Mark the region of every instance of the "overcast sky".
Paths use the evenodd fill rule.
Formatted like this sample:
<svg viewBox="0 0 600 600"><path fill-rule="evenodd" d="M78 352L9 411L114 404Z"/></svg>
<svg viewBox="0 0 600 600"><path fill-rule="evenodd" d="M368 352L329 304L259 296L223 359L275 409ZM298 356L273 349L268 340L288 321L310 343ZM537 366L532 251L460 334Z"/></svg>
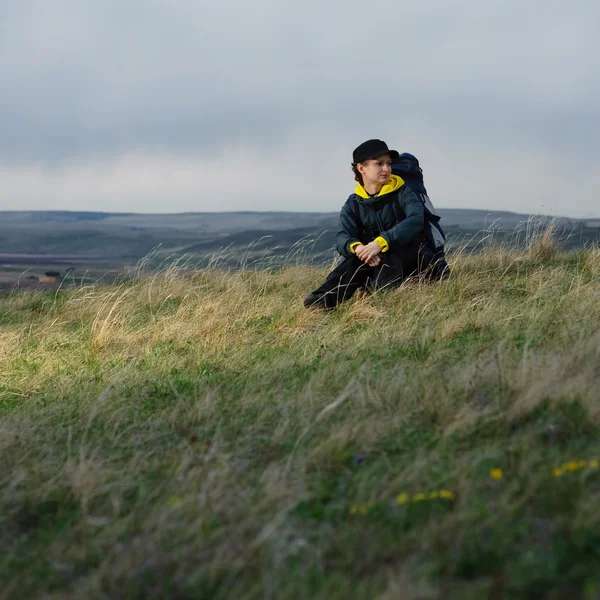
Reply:
<svg viewBox="0 0 600 600"><path fill-rule="evenodd" d="M420 158L432 200L437 206L506 210L600 217L600 4L595 0L498 0L486 3L479 0L302 0L227 0L0 0L0 209L57 209L161 212L220 210L338 210L354 187L350 167L352 149L367 138L378 137L400 151L410 151Z"/></svg>

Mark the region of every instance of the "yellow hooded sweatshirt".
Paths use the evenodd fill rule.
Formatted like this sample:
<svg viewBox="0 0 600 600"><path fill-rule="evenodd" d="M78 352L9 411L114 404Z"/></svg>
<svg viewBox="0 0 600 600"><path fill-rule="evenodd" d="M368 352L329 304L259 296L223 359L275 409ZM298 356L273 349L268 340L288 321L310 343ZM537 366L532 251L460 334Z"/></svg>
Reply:
<svg viewBox="0 0 600 600"><path fill-rule="evenodd" d="M405 184L404 180L398 176L391 174L390 179L375 196L371 196L359 182L354 191L355 194L364 199L377 198L397 191ZM378 243L382 250L383 253L390 249L387 242L383 237L379 236L374 241ZM355 242L350 245L350 251L354 253L357 246L362 244L360 242Z"/></svg>

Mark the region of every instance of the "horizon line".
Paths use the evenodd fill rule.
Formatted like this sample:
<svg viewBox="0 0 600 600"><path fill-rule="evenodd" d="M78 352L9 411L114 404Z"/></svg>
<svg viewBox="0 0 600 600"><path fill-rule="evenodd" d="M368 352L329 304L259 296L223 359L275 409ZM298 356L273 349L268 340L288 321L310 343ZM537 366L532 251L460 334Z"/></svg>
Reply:
<svg viewBox="0 0 600 600"><path fill-rule="evenodd" d="M66 213L101 214L121 216L173 216L196 215L239 214L292 214L315 215L337 215L339 211L309 211L287 210L255 210L203 211L161 212L104 211L98 210L53 209L0 209L0 214L5 213ZM517 212L509 210L482 208L459 208L438 206L435 210L471 211L493 213L501 213L515 215L532 216L568 219L575 220L594 220L600 218L600 214L578 217L572 217L564 215L553 215L541 213L537 213Z"/></svg>

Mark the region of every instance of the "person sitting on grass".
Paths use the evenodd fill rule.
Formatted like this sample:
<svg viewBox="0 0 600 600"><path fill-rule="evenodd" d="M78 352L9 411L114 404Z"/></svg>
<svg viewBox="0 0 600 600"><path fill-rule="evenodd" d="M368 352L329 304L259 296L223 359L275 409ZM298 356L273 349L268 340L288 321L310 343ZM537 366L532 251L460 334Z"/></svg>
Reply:
<svg viewBox="0 0 600 600"><path fill-rule="evenodd" d="M425 208L423 203L401 177L392 174L391 164L401 156L397 151L389 149L384 141L373 139L363 143L354 150L352 168L358 186L342 207L335 247L344 259L328 276L322 285L304 298L304 307L331 309L348 299L359 289L372 290L397 287L410 275L422 272L424 267L430 264L433 254L424 243Z"/></svg>

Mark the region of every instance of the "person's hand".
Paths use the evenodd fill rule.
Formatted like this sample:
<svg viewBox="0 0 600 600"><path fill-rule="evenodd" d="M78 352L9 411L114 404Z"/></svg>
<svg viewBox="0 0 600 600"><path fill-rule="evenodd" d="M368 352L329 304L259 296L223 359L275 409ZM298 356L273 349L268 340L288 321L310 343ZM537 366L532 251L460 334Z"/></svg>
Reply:
<svg viewBox="0 0 600 600"><path fill-rule="evenodd" d="M366 245L360 245L356 247L355 252L356 256L363 262L372 267L377 266L381 263L381 248L377 242L373 241Z"/></svg>

